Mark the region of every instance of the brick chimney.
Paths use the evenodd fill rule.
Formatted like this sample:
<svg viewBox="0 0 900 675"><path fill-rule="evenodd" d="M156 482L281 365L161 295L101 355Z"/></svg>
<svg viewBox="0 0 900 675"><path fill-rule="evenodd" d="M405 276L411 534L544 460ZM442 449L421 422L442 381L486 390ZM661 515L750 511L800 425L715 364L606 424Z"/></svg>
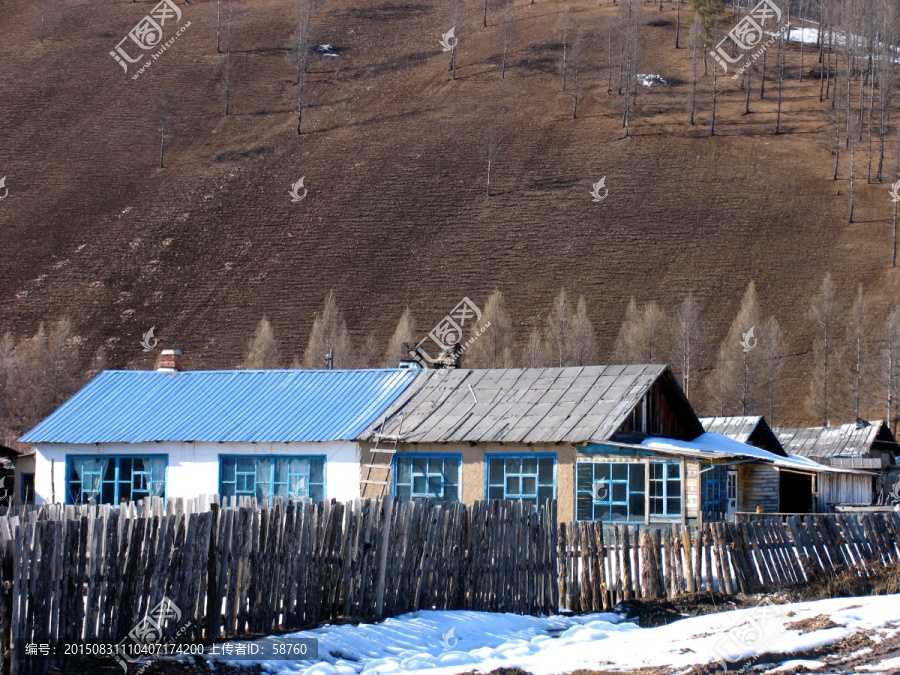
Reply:
<svg viewBox="0 0 900 675"><path fill-rule="evenodd" d="M164 349L160 354L156 368L159 371L183 371L182 358L182 352L177 349Z"/></svg>

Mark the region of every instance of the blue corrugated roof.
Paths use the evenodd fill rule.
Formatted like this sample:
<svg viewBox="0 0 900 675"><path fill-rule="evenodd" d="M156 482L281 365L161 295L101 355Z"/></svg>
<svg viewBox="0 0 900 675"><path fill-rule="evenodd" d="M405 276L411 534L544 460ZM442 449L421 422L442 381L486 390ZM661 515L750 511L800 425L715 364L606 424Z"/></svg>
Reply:
<svg viewBox="0 0 900 675"><path fill-rule="evenodd" d="M96 377L56 411L20 440L30 443L88 443L172 441L303 442L355 439L411 384L417 374L415 370L382 369L378 370L259 370L165 372L161 371L105 371Z"/></svg>

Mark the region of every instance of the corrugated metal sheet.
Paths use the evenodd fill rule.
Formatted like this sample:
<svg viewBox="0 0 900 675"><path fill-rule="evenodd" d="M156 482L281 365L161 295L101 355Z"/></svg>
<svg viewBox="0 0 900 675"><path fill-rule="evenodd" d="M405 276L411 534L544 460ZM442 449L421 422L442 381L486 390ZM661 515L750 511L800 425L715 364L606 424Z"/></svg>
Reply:
<svg viewBox="0 0 900 675"><path fill-rule="evenodd" d="M416 379L415 370L385 369L381 370L337 370L197 371L175 372L141 371L106 371L98 376L21 440L30 443L91 443L172 441L305 442L355 439Z"/></svg>
<svg viewBox="0 0 900 675"><path fill-rule="evenodd" d="M760 416L727 416L723 417L701 417L700 421L705 431L720 434L742 443L747 443L750 436L763 418Z"/></svg>
<svg viewBox="0 0 900 675"><path fill-rule="evenodd" d="M863 425L853 423L829 427L818 427L795 429L782 428L774 430L779 440L789 453L802 455L808 457L861 457L870 452L881 427L881 422Z"/></svg>
<svg viewBox="0 0 900 675"><path fill-rule="evenodd" d="M381 428L382 419L387 419L383 432L389 435L399 435L403 442L495 442L502 443L601 442L609 439L620 427L636 404L666 370L665 365L632 365L628 366L591 366L587 367L471 370L467 369L430 370L426 372L359 439L373 441Z"/></svg>

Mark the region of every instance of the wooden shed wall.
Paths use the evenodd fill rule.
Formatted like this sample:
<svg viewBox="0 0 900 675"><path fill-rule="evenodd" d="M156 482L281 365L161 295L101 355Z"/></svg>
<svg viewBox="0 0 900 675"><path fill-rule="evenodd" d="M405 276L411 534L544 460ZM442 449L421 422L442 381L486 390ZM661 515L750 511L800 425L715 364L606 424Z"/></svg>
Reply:
<svg viewBox="0 0 900 675"><path fill-rule="evenodd" d="M867 475L847 474L821 474L819 478L819 489L817 497L817 510L822 513L826 513L831 510L829 505L836 504L870 504L874 498L873 487L873 478Z"/></svg>
<svg viewBox="0 0 900 675"><path fill-rule="evenodd" d="M774 513L779 511L779 472L773 465L765 464L744 464L738 466L738 511L753 512L761 505L766 513Z"/></svg>

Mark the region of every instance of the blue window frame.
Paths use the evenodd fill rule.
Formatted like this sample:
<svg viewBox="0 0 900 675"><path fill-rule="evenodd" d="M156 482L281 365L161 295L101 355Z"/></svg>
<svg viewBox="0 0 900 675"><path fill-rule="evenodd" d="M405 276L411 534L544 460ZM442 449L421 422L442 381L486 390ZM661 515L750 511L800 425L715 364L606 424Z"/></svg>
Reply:
<svg viewBox="0 0 900 675"><path fill-rule="evenodd" d="M557 459L555 454L529 454L527 455L487 455L486 495L488 499L515 499L540 504L547 500L556 498L557 481L556 476L556 463Z"/></svg>
<svg viewBox="0 0 900 675"><path fill-rule="evenodd" d="M576 519L581 520L600 520L610 522L643 521L645 517L645 464L641 462L600 462L578 461L576 465Z"/></svg>
<svg viewBox="0 0 900 675"><path fill-rule="evenodd" d="M657 462L650 465L650 484L649 505L650 515L669 516L669 517L680 516L681 512L681 468L680 463L663 463Z"/></svg>
<svg viewBox="0 0 900 675"><path fill-rule="evenodd" d="M397 454L394 459L394 495L404 500L415 499L429 499L435 502L454 502L460 500L460 474L462 458L460 455L419 454Z"/></svg>
<svg viewBox="0 0 900 675"><path fill-rule="evenodd" d="M325 466L326 460L324 456L295 455L289 456L227 456L221 455L219 460L220 468L220 495L228 497L240 496L255 497L258 501L269 500L276 495L291 499L308 499L317 502L325 499Z"/></svg>
<svg viewBox="0 0 900 675"><path fill-rule="evenodd" d="M646 466L643 462L610 462L576 461L576 519L581 520L600 520L610 522L644 521L648 507L651 517L676 517L681 515L681 463L661 462L650 462L649 495L645 494Z"/></svg>
<svg viewBox="0 0 900 675"><path fill-rule="evenodd" d="M67 467L67 487L66 502L70 504L116 504L138 500L149 496L166 497L166 479L168 455L130 456L70 456L66 457Z"/></svg>
<svg viewBox="0 0 900 675"><path fill-rule="evenodd" d="M704 518L708 520L722 519L727 512L727 478L728 470L726 465L719 464L705 469L701 472Z"/></svg>

